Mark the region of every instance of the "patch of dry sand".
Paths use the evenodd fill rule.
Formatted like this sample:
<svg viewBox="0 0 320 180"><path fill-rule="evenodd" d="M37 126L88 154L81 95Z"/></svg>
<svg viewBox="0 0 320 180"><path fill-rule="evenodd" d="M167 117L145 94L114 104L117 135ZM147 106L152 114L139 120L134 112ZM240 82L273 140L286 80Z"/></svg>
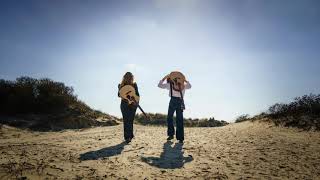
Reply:
<svg viewBox="0 0 320 180"><path fill-rule="evenodd" d="M77 131L71 130L60 132L32 132L4 126L0 133L0 179L13 179L22 176L31 179L141 179L245 179L249 178L260 179L320 179L320 132L301 132L300 130L277 127L267 123L255 122L245 122L237 124L231 124L225 127L213 128L185 128L185 135L186 140L184 144L180 144L175 141L166 142L166 127L135 126L135 139L128 146L122 142L122 125L109 127L101 127Z"/></svg>

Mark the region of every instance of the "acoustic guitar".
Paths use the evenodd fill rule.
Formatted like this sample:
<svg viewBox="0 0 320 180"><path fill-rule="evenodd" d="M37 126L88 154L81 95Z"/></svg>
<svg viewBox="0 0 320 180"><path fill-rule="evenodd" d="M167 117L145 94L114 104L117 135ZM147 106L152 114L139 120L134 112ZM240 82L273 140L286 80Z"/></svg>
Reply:
<svg viewBox="0 0 320 180"><path fill-rule="evenodd" d="M140 97L136 95L136 92L134 87L130 85L126 85L121 88L120 87L119 93L120 97L128 102L128 104L137 106L147 119L150 120L150 119L146 114L139 104L140 98Z"/></svg>
<svg viewBox="0 0 320 180"><path fill-rule="evenodd" d="M184 75L180 72L176 71L174 71L170 73L167 80L170 82L168 83L172 83L173 87L174 90L177 91L183 90L185 87L184 83L186 79Z"/></svg>

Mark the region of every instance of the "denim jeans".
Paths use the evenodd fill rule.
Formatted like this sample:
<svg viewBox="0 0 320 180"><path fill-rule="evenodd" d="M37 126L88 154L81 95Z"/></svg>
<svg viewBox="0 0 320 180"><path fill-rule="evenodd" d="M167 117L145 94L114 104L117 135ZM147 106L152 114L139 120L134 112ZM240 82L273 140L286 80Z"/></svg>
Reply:
<svg viewBox="0 0 320 180"><path fill-rule="evenodd" d="M182 102L181 98L176 97L172 97L169 104L167 119L167 127L168 125L167 134L169 136L174 136L174 131L173 117L175 111L176 113L176 139L179 140L184 140L184 132L183 115L183 111L181 107Z"/></svg>
<svg viewBox="0 0 320 180"><path fill-rule="evenodd" d="M121 110L123 118L124 132L124 140L131 139L134 137L133 132L133 123L137 107L135 106L128 105L128 103L124 101L121 101Z"/></svg>

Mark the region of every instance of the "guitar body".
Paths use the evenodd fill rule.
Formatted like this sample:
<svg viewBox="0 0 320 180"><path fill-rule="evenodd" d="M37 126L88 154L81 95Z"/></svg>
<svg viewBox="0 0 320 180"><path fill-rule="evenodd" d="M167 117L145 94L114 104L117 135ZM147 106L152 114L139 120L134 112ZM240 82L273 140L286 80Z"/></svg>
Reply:
<svg viewBox="0 0 320 180"><path fill-rule="evenodd" d="M174 71L170 73L168 79L171 83L173 85L173 89L176 91L181 91L185 88L184 83L186 78L185 77L182 73L177 71Z"/></svg>
<svg viewBox="0 0 320 180"><path fill-rule="evenodd" d="M134 87L130 85L126 85L122 87L119 91L119 93L120 97L128 102L128 104L137 106L148 120L150 120L150 119L146 114L139 104L140 97L136 95L136 92Z"/></svg>
<svg viewBox="0 0 320 180"><path fill-rule="evenodd" d="M126 85L122 87L119 91L120 97L123 99L128 101L128 104L133 104L137 105L139 103L140 97L136 95L136 92L134 87L130 85Z"/></svg>
<svg viewBox="0 0 320 180"><path fill-rule="evenodd" d="M170 73L168 79L169 83L172 85L172 89L176 90L174 91L179 91L181 96L182 101L181 108L183 110L185 110L185 106L182 92L185 88L185 87L184 83L186 79L184 75L180 72L176 71L174 71Z"/></svg>

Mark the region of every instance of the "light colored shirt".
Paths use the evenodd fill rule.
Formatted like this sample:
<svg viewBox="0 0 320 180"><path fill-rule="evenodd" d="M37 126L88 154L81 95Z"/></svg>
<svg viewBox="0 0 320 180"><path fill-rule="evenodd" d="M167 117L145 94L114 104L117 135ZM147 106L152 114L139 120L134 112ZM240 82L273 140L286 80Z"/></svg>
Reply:
<svg viewBox="0 0 320 180"><path fill-rule="evenodd" d="M169 90L169 95L171 98L170 93L170 83L166 82L165 84L163 80L160 80L159 84L158 85L159 88L165 89ZM185 93L186 88L187 89L190 89L191 87L190 81L189 83L188 80L185 84L185 88L182 91L183 97ZM179 97L181 98L180 92L178 91L174 91L176 90L172 89L172 96L175 97Z"/></svg>

